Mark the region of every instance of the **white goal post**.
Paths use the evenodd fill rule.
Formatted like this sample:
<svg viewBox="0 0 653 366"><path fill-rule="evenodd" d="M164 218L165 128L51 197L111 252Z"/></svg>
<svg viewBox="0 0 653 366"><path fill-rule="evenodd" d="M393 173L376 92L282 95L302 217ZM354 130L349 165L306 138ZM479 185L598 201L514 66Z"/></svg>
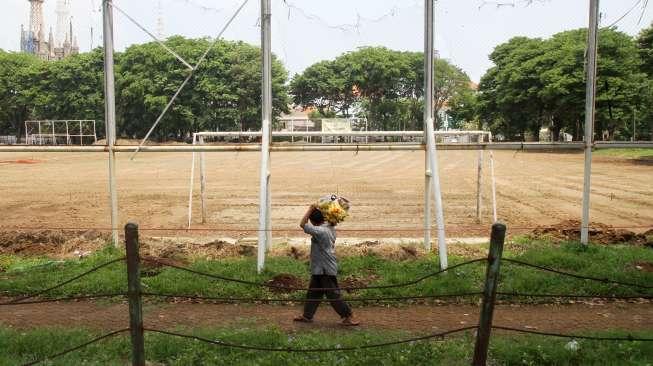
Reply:
<svg viewBox="0 0 653 366"><path fill-rule="evenodd" d="M309 131L275 131L271 133L273 138L289 137L293 138L320 138L319 141L327 137L340 137L354 141L370 141L366 143L355 143L354 146L373 146L378 145L374 138L367 140L371 137L390 137L409 138L415 142L422 142L424 135L424 131L359 131L337 132ZM192 215L196 162L199 160L200 180L201 223L205 224L207 219L206 184L206 165L204 152L193 152L190 173L188 208L188 218L187 225L190 230L192 223ZM260 138L263 134L259 131L249 131L213 132L212 131L193 133L192 145L220 144L231 142L235 139L245 139ZM439 143L458 144L492 143L492 133L488 131L461 131L451 130L449 131L435 131L434 134ZM309 140L301 140L302 142L294 145L310 147L310 151L329 150L330 143L305 143ZM480 218L481 202L481 175L482 158L479 158L479 167L477 201L477 213ZM491 177L494 193L494 177L493 160L491 155L490 161ZM496 221L496 201L493 193L493 216ZM401 143L387 145L401 147ZM199 159L195 155L199 153ZM430 243L424 243L428 247Z"/></svg>
<svg viewBox="0 0 653 366"><path fill-rule="evenodd" d="M33 120L31 121L25 121L25 144L30 145L84 145L85 140L89 144L93 144L97 142L96 125L96 120Z"/></svg>

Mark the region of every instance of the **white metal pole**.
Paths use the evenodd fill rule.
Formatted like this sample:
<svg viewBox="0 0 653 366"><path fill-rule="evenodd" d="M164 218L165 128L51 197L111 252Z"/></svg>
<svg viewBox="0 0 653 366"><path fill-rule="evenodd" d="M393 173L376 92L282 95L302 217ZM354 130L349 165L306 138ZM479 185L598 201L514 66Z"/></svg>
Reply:
<svg viewBox="0 0 653 366"><path fill-rule="evenodd" d="M265 254L271 240L270 224L270 171L269 167L270 153L272 109L271 56L271 0L261 0L261 35L262 71L263 75L262 86L262 129L260 179L260 187L258 248L257 269L259 273L263 270L265 261Z"/></svg>
<svg viewBox="0 0 653 366"><path fill-rule="evenodd" d="M427 252L431 252L431 212L432 186L431 182L432 178L432 174L430 168L429 151L425 149L425 176L424 199L424 245ZM425 140L427 137L425 132L425 134Z"/></svg>
<svg viewBox="0 0 653 366"><path fill-rule="evenodd" d="M447 248L445 239L444 220L438 163L434 130L434 104L434 44L435 10L433 0L425 0L425 94L425 129L427 136L427 146L429 157L429 165L432 176L431 182L435 199L436 216L438 235L438 244L440 264L440 269L444 269L448 268Z"/></svg>
<svg viewBox="0 0 653 366"><path fill-rule="evenodd" d="M482 211L482 181L483 159L483 150L479 150L478 154L477 171L477 197L476 218L478 223L482 222L481 221Z"/></svg>
<svg viewBox="0 0 653 366"><path fill-rule="evenodd" d="M201 195L200 193L201 199L201 204L202 224L206 223L207 212L206 193L206 171L205 152L200 152L199 156L200 158L200 177ZM199 144L204 146L204 137L199 135Z"/></svg>
<svg viewBox="0 0 653 366"><path fill-rule="evenodd" d="M195 166L196 152L192 152L192 160L190 174L189 192L188 211L188 229L192 228L191 227L192 219L192 212L193 194L194 186ZM196 146L197 137L194 133L193 138L192 144Z"/></svg>
<svg viewBox="0 0 653 366"><path fill-rule="evenodd" d="M584 179L582 209L581 243L586 245L589 241L589 223L590 219L589 214L590 204L591 172L593 135L595 116L596 81L597 65L598 41L598 24L599 0L590 0L590 8L588 36L588 52L586 93L585 124L585 131L584 146L585 154Z"/></svg>
<svg viewBox="0 0 653 366"><path fill-rule="evenodd" d="M116 180L116 158L114 148L116 140L116 128L115 124L116 120L115 101L114 58L113 29L113 9L111 5L112 0L103 0L103 17L104 63L105 93L105 117L107 145L109 154L109 182L112 236L113 242L117 247L119 241L118 202Z"/></svg>
<svg viewBox="0 0 653 366"><path fill-rule="evenodd" d="M492 197L493 219L493 223L496 223L498 219L497 216L497 212L496 191L496 184L494 170L494 162L493 153L494 152L490 151L490 169L491 177L492 193Z"/></svg>

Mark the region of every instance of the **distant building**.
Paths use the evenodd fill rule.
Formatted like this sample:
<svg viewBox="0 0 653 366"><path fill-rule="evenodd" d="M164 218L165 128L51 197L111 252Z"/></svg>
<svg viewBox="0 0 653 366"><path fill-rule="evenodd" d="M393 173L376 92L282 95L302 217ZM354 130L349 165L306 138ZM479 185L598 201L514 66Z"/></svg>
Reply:
<svg viewBox="0 0 653 366"><path fill-rule="evenodd" d="M58 0L57 7L57 34L56 41L51 27L49 31L47 41L45 35L45 23L43 15L43 4L45 0L27 0L30 4L30 16L28 30L21 24L21 51L35 55L41 59L46 60L59 60L79 53L79 49L76 37L73 32L72 19L69 14L70 0Z"/></svg>

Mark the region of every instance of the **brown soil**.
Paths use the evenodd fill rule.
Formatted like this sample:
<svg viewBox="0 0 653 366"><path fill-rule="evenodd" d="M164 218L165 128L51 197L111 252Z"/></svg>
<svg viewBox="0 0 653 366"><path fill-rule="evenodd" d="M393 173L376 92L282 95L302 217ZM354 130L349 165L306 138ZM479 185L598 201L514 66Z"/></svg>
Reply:
<svg viewBox="0 0 653 366"><path fill-rule="evenodd" d="M277 153L272 156L272 225L274 238L303 236L297 224L307 205L324 193L337 192L352 200L351 218L339 226L339 237L383 238L390 237L406 237L420 239L423 220L424 156L423 151L389 152ZM106 229L110 226L107 192L107 155L103 153L2 153L3 161L38 160L40 164L3 164L0 183L0 207L3 217L0 227ZM565 220L578 219L581 211L583 154L530 153L494 151L499 219L508 224L509 234L526 233L539 226L553 225ZM167 228L184 229L187 221L188 189L191 155L182 153L141 153L131 162L128 152L117 157L117 176L121 225L130 220L138 222L142 228ZM143 231L143 235L242 237L256 237L258 224L259 153L207 153L206 157L207 175L207 223L200 224L199 175L197 171L193 210L193 228L210 230L186 233L182 230L164 233ZM627 159L599 157L593 163L591 221L640 232L653 222L653 188L651 181L653 166L633 163ZM452 237L488 236L491 222L489 169L484 169L482 220L480 224L475 221L477 152L443 150L439 155L447 236Z"/></svg>
<svg viewBox="0 0 653 366"><path fill-rule="evenodd" d="M279 286L287 288L287 289L276 287L270 288L270 291L280 293L288 293L295 292L291 289L296 288L303 288L307 287L304 281L298 277L291 274L278 274L271 279L267 281L268 284L274 286Z"/></svg>
<svg viewBox="0 0 653 366"><path fill-rule="evenodd" d="M494 324L543 331L578 333L590 331L618 329L629 330L653 330L653 305L649 303L611 303L577 304L565 305L497 305L494 317ZM225 326L276 326L287 331L298 331L329 328L337 328L338 317L327 304L321 305L314 324L296 324L291 319L302 311L300 306L245 305L203 304L146 304L144 308L145 326L167 329L220 327ZM0 312L0 325L21 329L39 327L80 327L100 329L114 329L128 326L128 309L126 304L107 304L91 302L71 302L15 306L9 311ZM399 307L367 307L354 309L355 316L362 322L362 329L403 330L416 333L429 333L473 325L478 322L478 307L467 305L410 305Z"/></svg>
<svg viewBox="0 0 653 366"><path fill-rule="evenodd" d="M647 234L638 234L628 230L620 229L616 229L608 225L597 223L590 223L589 236L591 242L599 244L621 244L626 243L643 245L649 242ZM554 225L540 227L534 230L530 235L534 237L544 236L558 240L580 240L580 233L581 222L578 220L566 220Z"/></svg>
<svg viewBox="0 0 653 366"><path fill-rule="evenodd" d="M641 271L648 272L653 272L653 263L649 262L639 261L634 263L634 267L639 270Z"/></svg>

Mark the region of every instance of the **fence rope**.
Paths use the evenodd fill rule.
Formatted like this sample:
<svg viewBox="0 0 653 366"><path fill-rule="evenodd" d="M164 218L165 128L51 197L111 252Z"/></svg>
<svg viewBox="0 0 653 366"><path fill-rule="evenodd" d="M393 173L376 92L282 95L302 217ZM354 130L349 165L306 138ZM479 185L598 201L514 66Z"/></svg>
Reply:
<svg viewBox="0 0 653 366"><path fill-rule="evenodd" d="M502 326L492 326L493 329L509 331L520 333L525 333L546 336L557 337L562 338L583 339L601 341L632 341L653 342L653 338L637 338L630 335L626 337L609 337L587 336L577 335L563 334L548 332L544 332L532 330L515 328Z"/></svg>
<svg viewBox="0 0 653 366"><path fill-rule="evenodd" d="M551 272L557 274L575 278L594 281L599 282L619 285L633 287L648 289L653 289L653 286L650 286L638 284L619 281L613 280L606 278L600 278L576 274L562 271L521 261L514 259L504 258L501 260L519 265L534 268L543 271Z"/></svg>
<svg viewBox="0 0 653 366"><path fill-rule="evenodd" d="M560 298L581 298L602 299L621 300L644 299L653 299L653 295L643 295L623 296L601 295L585 295L563 294L535 294L531 293L509 292L504 292L498 291L497 295L507 296L522 297L537 297Z"/></svg>
<svg viewBox="0 0 653 366"><path fill-rule="evenodd" d="M330 302L334 299L301 299L293 298L289 299L267 298L245 298L223 297L213 297L189 295L167 294L148 292L142 292L141 295L145 296L167 298L179 298L197 300L227 302L232 302L255 303L259 302L263 303L270 302L299 302L303 303L314 302ZM484 294L481 292L466 292L464 293L432 295L408 296L384 297L356 298L343 298L339 300L349 302L369 302L392 301L430 299L477 296Z"/></svg>
<svg viewBox="0 0 653 366"><path fill-rule="evenodd" d="M141 260L169 267L188 272L193 274L220 280L248 285L293 291L332 291L343 290L347 291L354 290L384 289L393 288L404 287L416 284L429 278L463 266L483 261L487 261L487 258L481 258L472 260L455 265L442 270L436 271L408 282L395 284L372 286L357 286L330 288L310 288L277 285L231 278L195 270L185 267L175 265L152 258L143 257Z"/></svg>
<svg viewBox="0 0 653 366"><path fill-rule="evenodd" d="M130 330L128 327L124 329L120 329L96 338L75 347L65 350L53 355L51 355L41 359L23 364L23 366L29 366L48 361L57 358L86 347L92 344L96 343L100 341L114 336L118 334L126 332Z"/></svg>
<svg viewBox="0 0 653 366"><path fill-rule="evenodd" d="M24 301L18 302L12 301L1 303L0 302L0 306L7 306L26 305L47 303L76 300L84 300L100 298L108 298L122 296L127 296L127 293L110 293L106 294L85 295L77 296L73 296L58 298L37 300L31 301Z"/></svg>
<svg viewBox="0 0 653 366"><path fill-rule="evenodd" d="M183 334L161 330L147 328L143 328L147 332L158 333L177 337L195 340L220 346L256 351L273 352L304 353L318 353L333 352L352 351L366 349L377 348L428 340L437 338L442 339L448 335L478 328L475 326L467 326L469 327L460 328L443 332L407 339L367 345L345 347L325 348L300 349L296 348L280 348L264 347L236 344L226 342L218 340L213 340L197 336Z"/></svg>
<svg viewBox="0 0 653 366"><path fill-rule="evenodd" d="M91 274L92 273L117 262L124 261L126 257L122 257L110 261L95 267L74 277L53 286L29 295L24 296L10 301L1 305L18 303L28 299L36 297L66 285L82 278Z"/></svg>

